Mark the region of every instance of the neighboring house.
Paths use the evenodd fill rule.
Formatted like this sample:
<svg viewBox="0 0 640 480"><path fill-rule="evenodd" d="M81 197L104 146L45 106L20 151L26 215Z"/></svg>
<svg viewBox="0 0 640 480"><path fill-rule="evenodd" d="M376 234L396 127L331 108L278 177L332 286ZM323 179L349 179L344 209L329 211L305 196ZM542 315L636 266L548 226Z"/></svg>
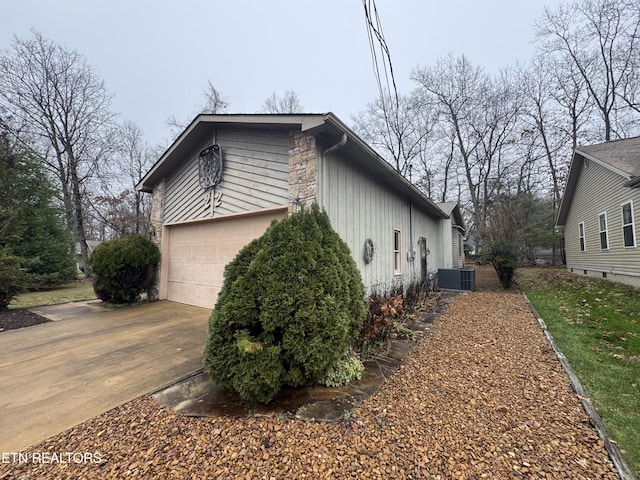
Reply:
<svg viewBox="0 0 640 480"><path fill-rule="evenodd" d="M85 266L80 245L80 242L75 242L76 265L78 272L85 272ZM97 246L104 242L101 240L86 240L89 258Z"/></svg>
<svg viewBox="0 0 640 480"><path fill-rule="evenodd" d="M556 226L564 231L567 268L574 273L602 277L640 287L640 251L636 228L640 201L640 137L576 148L570 167L564 196L560 206Z"/></svg>
<svg viewBox="0 0 640 480"><path fill-rule="evenodd" d="M442 243L444 251L443 268L463 269L465 259L464 250L464 242L465 228L458 202L447 202L437 204L440 209L451 218L443 221L442 235L443 233Z"/></svg>
<svg viewBox="0 0 640 480"><path fill-rule="evenodd" d="M477 254L476 247L476 239L475 235L471 234L468 234L466 238L465 242L468 246L468 252L469 256L474 256Z"/></svg>
<svg viewBox="0 0 640 480"><path fill-rule="evenodd" d="M452 263L452 246L442 244L459 220L451 221L448 215L398 173L332 113L322 114L248 114L198 115L137 185L138 190L153 194L152 219L154 239L160 246L162 254L158 288L159 298L212 308L222 285L224 267L244 245L264 232L270 223L315 202L327 211L333 227L350 248L368 291L381 291L426 275Z"/></svg>

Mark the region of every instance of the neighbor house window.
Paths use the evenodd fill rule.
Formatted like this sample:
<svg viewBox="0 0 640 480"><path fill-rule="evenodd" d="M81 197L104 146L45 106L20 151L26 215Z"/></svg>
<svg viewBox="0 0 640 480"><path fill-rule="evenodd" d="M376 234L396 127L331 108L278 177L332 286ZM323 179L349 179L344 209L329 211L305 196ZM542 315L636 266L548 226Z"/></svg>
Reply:
<svg viewBox="0 0 640 480"><path fill-rule="evenodd" d="M584 222L580 222L582 223L579 223L579 233L580 251L583 252L585 251L585 239Z"/></svg>
<svg viewBox="0 0 640 480"><path fill-rule="evenodd" d="M631 201L622 205L622 215L624 246L627 247L635 247L635 237L633 213L633 206Z"/></svg>
<svg viewBox="0 0 640 480"><path fill-rule="evenodd" d="M398 230L394 230L393 237L394 235L394 274L402 274L401 241L401 232Z"/></svg>
<svg viewBox="0 0 640 480"><path fill-rule="evenodd" d="M601 249L606 250L608 249L608 238L607 221L606 212L599 215L599 229L600 241Z"/></svg>

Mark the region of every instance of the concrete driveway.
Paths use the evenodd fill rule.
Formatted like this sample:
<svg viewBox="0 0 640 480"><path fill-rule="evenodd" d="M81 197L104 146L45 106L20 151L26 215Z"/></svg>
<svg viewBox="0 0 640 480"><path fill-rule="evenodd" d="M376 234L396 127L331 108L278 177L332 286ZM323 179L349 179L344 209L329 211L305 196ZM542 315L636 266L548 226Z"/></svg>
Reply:
<svg viewBox="0 0 640 480"><path fill-rule="evenodd" d="M16 452L144 394L166 386L201 368L210 310L167 301L161 301L111 310L79 304L35 309L41 314L60 321L0 333L0 452Z"/></svg>

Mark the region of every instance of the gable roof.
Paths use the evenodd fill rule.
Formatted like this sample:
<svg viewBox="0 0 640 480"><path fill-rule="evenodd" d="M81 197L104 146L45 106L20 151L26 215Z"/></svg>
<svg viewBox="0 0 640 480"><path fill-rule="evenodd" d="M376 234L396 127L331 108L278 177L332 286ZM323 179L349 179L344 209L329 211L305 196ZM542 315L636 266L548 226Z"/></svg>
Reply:
<svg viewBox="0 0 640 480"><path fill-rule="evenodd" d="M632 138L612 141L594 145L577 147L576 151L585 157L610 168L618 173L625 176L634 177L640 175L640 137L634 137Z"/></svg>
<svg viewBox="0 0 640 480"><path fill-rule="evenodd" d="M243 126L270 129L277 128L295 129L312 134L319 140L319 144L329 148L338 145L345 150L368 171L392 188L404 194L434 217L440 219L450 218L448 214L444 212L433 202L399 173L387 162L331 112L319 114L200 114L191 122L141 180L136 187L137 190L150 193L154 185L176 168L196 148L215 126Z"/></svg>
<svg viewBox="0 0 640 480"><path fill-rule="evenodd" d="M453 226L459 228L462 234L464 234L466 230L464 225L464 221L460 210L458 202L444 202L442 203L438 203L437 205L441 210L452 218L452 222Z"/></svg>
<svg viewBox="0 0 640 480"><path fill-rule="evenodd" d="M640 187L640 137L618 140L587 146L580 146L575 149L569 169L565 190L559 209L556 225L560 227L565 225L569 209L582 168L586 160L592 161L616 173L626 179L625 187L636 188Z"/></svg>

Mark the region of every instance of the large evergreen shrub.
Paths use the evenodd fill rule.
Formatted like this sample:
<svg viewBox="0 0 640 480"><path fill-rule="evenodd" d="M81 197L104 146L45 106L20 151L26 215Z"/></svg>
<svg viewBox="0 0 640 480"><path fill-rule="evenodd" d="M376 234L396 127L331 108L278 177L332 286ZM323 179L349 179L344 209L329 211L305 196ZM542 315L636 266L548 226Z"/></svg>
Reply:
<svg viewBox="0 0 640 480"><path fill-rule="evenodd" d="M152 284L154 272L160 257L159 249L154 243L140 235L134 235L125 238L107 241L99 245L90 257L89 262L94 274L93 286L97 297L106 302L118 304L135 302L141 293L148 289Z"/></svg>
<svg viewBox="0 0 640 480"><path fill-rule="evenodd" d="M0 310L6 309L13 298L19 293L25 290L29 283L29 277L21 267L18 258L9 254L6 249L0 247Z"/></svg>
<svg viewBox="0 0 640 480"><path fill-rule="evenodd" d="M54 189L42 165L42 161L29 152L14 152L10 146L6 135L0 134L0 243L12 256L17 258L21 269L29 275L29 288L44 287L66 282L76 277L76 264L71 236L65 226L63 209L56 205Z"/></svg>
<svg viewBox="0 0 640 480"><path fill-rule="evenodd" d="M204 354L205 369L213 380L238 392L242 398L251 402L269 403L283 385L295 387L317 383L323 379L356 339L367 308L364 288L359 271L346 245L332 228L327 214L314 205L311 209L272 223L263 236L247 245L225 269L225 280L209 322L209 335Z"/></svg>

